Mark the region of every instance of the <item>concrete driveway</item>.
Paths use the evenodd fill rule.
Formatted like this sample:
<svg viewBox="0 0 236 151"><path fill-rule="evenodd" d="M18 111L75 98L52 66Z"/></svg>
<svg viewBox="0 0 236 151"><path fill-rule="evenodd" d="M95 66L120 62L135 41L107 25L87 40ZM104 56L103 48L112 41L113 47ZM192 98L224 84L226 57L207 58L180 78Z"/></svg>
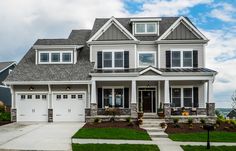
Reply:
<svg viewBox="0 0 236 151"><path fill-rule="evenodd" d="M15 150L71 150L71 136L79 129L85 124L83 123L78 123L74 122L72 123L15 123L2 126L0 126L0 150L6 149Z"/></svg>

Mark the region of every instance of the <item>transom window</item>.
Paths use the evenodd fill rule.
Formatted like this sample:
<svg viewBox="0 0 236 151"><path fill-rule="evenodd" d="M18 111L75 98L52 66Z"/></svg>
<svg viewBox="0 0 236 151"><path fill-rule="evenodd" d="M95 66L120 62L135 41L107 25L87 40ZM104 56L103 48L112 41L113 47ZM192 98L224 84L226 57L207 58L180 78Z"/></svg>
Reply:
<svg viewBox="0 0 236 151"><path fill-rule="evenodd" d="M193 88L181 87L183 88L172 88L171 95L171 103L172 107L193 107Z"/></svg>
<svg viewBox="0 0 236 151"><path fill-rule="evenodd" d="M103 107L123 107L124 105L123 106L124 98L124 89L122 88L104 88L103 91Z"/></svg>
<svg viewBox="0 0 236 151"><path fill-rule="evenodd" d="M135 34L156 34L157 32L157 23L151 22L147 23L135 23Z"/></svg>
<svg viewBox="0 0 236 151"><path fill-rule="evenodd" d="M171 51L171 67L177 68L188 67L193 67L193 51L191 50L175 50Z"/></svg>
<svg viewBox="0 0 236 151"><path fill-rule="evenodd" d="M73 58L73 52L71 51L42 51L40 52L39 53L39 64L62 64L73 63L72 56Z"/></svg>
<svg viewBox="0 0 236 151"><path fill-rule="evenodd" d="M108 51L104 51L103 54L103 68L123 68L124 66L124 51L111 51L113 52Z"/></svg>
<svg viewBox="0 0 236 151"><path fill-rule="evenodd" d="M156 53L154 52L139 52L138 55L139 60L138 64L139 62L139 67L146 67L151 65L152 66L156 66Z"/></svg>

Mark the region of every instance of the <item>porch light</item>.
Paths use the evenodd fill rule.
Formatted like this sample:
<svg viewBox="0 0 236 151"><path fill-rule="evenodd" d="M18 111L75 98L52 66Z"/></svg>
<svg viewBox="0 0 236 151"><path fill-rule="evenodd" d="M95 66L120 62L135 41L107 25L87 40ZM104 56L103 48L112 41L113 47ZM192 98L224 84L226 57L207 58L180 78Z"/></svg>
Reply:
<svg viewBox="0 0 236 151"><path fill-rule="evenodd" d="M67 91L71 89L69 86L67 87L66 88Z"/></svg>
<svg viewBox="0 0 236 151"><path fill-rule="evenodd" d="M31 86L29 89L30 91L34 90L34 87Z"/></svg>

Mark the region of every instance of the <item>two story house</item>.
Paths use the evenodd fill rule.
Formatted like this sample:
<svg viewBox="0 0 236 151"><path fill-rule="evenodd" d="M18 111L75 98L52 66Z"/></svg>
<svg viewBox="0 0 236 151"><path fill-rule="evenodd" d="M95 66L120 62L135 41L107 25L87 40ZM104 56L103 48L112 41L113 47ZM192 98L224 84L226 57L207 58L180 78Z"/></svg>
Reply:
<svg viewBox="0 0 236 151"><path fill-rule="evenodd" d="M205 67L206 58L205 47L209 40L204 36L190 20L186 17L163 17L117 18L113 17L109 18L96 18L92 30L72 30L68 38L64 39L39 39L35 43L19 63L15 69L4 82L11 87L12 97L12 121L83 121L92 119L96 117L105 117L105 109L111 107L119 108L120 113L120 117L137 117L137 112L142 112L146 115L153 116L157 116L158 109L164 109L165 118L169 118L176 115L176 111L180 110L184 107L191 115L191 110L195 111L193 116L200 116L210 117L214 116L215 105L213 99L213 84L216 72Z"/></svg>

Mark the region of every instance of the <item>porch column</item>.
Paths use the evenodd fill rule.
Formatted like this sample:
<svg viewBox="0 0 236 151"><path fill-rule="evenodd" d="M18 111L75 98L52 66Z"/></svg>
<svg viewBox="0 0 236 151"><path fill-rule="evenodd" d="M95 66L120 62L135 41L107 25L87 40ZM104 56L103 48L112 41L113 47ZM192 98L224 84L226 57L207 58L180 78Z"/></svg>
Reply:
<svg viewBox="0 0 236 151"><path fill-rule="evenodd" d="M51 85L48 85L48 122L53 122L53 113L52 102L53 98L52 100L53 95L52 97Z"/></svg>
<svg viewBox="0 0 236 151"><path fill-rule="evenodd" d="M97 97L96 90L96 81L94 80L92 80L92 83L91 88L92 86L91 91L91 100L90 107L91 111L90 109L91 113L90 112L91 116L96 116L97 114L97 100L96 95Z"/></svg>
<svg viewBox="0 0 236 151"><path fill-rule="evenodd" d="M12 122L16 122L17 120L17 114L16 105L15 92L13 88L13 85L10 86L11 98L11 105L12 103L11 112L11 120Z"/></svg>
<svg viewBox="0 0 236 151"><path fill-rule="evenodd" d="M131 116L135 118L137 117L137 105L136 90L136 81L134 80L132 80L132 84L131 99Z"/></svg>
<svg viewBox="0 0 236 151"><path fill-rule="evenodd" d="M206 105L207 113L208 116L215 116L215 103L213 103L213 80L208 80L207 85L208 85L207 88L207 101Z"/></svg>
<svg viewBox="0 0 236 151"><path fill-rule="evenodd" d="M170 103L170 99L169 86L169 80L165 80L164 83L164 111L165 117L170 117L171 113Z"/></svg>
<svg viewBox="0 0 236 151"><path fill-rule="evenodd" d="M90 113L91 110L90 109L91 104L90 106L91 100L91 91L90 86L91 88L90 84L86 85L88 86L87 89L87 99L85 111L85 117L90 116L91 111Z"/></svg>

